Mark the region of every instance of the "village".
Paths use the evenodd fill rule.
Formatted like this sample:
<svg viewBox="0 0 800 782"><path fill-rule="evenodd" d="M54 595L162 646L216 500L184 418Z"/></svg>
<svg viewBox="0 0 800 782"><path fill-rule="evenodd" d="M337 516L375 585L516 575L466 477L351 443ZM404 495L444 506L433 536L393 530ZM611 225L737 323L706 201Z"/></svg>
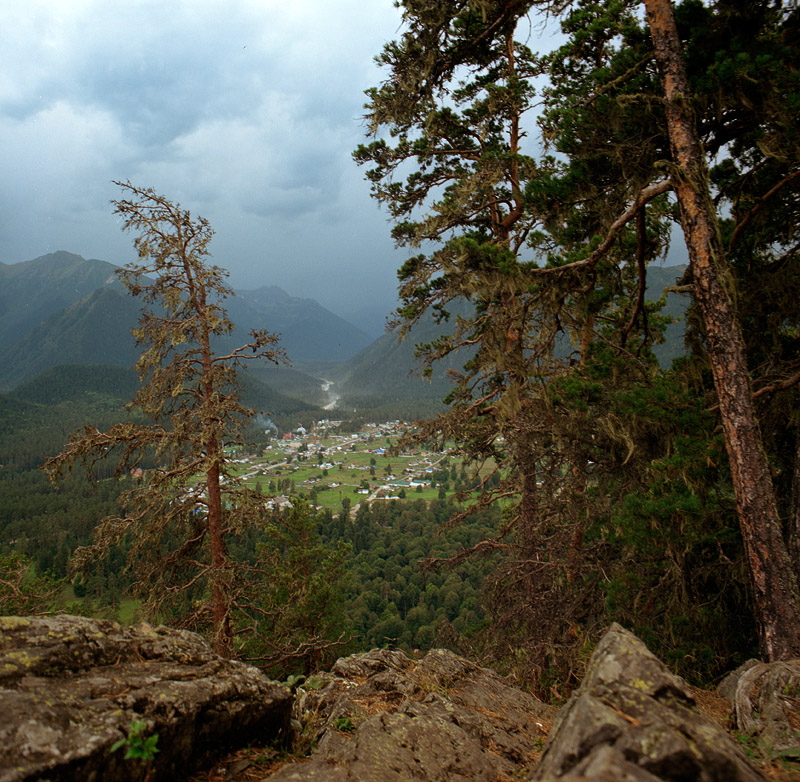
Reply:
<svg viewBox="0 0 800 782"><path fill-rule="evenodd" d="M247 485L264 494L266 504L274 508L289 506L293 497L304 497L313 507L356 512L361 502L412 499L445 499L464 486L469 479L455 453L449 450L438 452L415 450L396 452L391 450L397 443L404 427L399 421L365 424L359 432L339 433L341 421L324 419L316 423L308 430L302 426L277 438L271 430L264 431L269 440L260 455L232 454L237 473Z"/></svg>

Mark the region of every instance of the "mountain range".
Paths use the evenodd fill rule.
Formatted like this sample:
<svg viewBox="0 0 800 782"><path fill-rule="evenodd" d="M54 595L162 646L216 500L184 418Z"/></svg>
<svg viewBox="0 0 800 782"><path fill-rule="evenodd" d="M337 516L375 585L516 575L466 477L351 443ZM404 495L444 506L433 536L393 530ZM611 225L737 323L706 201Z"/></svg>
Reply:
<svg viewBox="0 0 800 782"><path fill-rule="evenodd" d="M249 369L249 383L260 400L272 399L280 410L294 410L292 399L317 407L332 400L321 387L323 378L335 381L335 396L375 403L416 399L441 401L450 387L446 369L459 367L467 357L457 357L448 365L436 367L430 380L423 380L416 369L415 344L433 341L444 329L430 318L423 318L402 343L388 330L376 340L312 299L294 297L274 285L239 292L224 302L236 331L219 346L229 348L246 341L250 329L261 328L281 334L281 342L294 367L276 367L267 363ZM0 392L23 386L29 399L32 383L85 386L91 382L75 368L53 373L53 368L65 365L94 366L99 373L99 365L132 368L139 352L130 333L140 314L139 301L128 295L116 276L114 264L61 251L12 266L0 263ZM685 266L648 268L648 298L656 299L683 274ZM668 326L665 344L656 347L656 352L663 365L682 352L683 322ZM670 292L665 312L680 319L686 306L685 298Z"/></svg>
<svg viewBox="0 0 800 782"><path fill-rule="evenodd" d="M0 265L0 389L9 389L36 376L50 367L61 364L106 364L129 367L134 364L139 352L130 333L140 314L139 302L128 295L117 278L114 264L61 251L13 265ZM239 291L225 303L236 328L233 336L225 340L226 346L244 342L252 328L263 328L281 335L281 344L294 363L344 361L371 342L371 337L311 299L295 298L273 285L255 290Z"/></svg>

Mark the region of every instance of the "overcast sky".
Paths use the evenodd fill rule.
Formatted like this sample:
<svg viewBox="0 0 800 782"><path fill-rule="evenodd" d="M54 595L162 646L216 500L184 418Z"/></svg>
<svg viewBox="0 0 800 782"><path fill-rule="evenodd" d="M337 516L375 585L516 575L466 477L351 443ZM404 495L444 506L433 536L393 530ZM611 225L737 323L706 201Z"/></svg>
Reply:
<svg viewBox="0 0 800 782"><path fill-rule="evenodd" d="M128 180L155 190L208 219L217 233L211 247L215 262L231 271L230 283L241 290L276 284L294 296L309 297L362 326L358 310L372 311L371 330L380 331L383 318L396 304L396 271L406 256L393 248L386 214L370 199L368 186L350 154L364 140L363 91L382 79L373 57L400 32L400 12L387 0L0 0L0 262L15 263L61 249L123 265L133 258L132 237L122 232L108 201L121 195L111 180ZM528 45L547 44L540 29Z"/></svg>
<svg viewBox="0 0 800 782"><path fill-rule="evenodd" d="M381 78L372 58L399 32L400 14L389 0L1 0L0 11L0 261L11 264L61 249L121 264L133 258L132 237L121 231L108 202L119 195L112 178L151 187L208 219L217 233L211 246L215 262L229 269L234 288L279 285L295 296L312 297L342 315L375 305L392 308L396 289L396 270L402 259L391 243L386 216L371 199L362 171L352 161L351 152L363 139L363 91Z"/></svg>

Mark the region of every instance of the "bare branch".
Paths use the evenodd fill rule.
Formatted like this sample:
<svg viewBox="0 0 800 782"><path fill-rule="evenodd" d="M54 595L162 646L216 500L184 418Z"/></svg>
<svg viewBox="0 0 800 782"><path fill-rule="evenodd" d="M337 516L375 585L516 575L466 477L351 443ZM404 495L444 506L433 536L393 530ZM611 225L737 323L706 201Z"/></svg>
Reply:
<svg viewBox="0 0 800 782"><path fill-rule="evenodd" d="M748 213L736 226L729 242L728 253L734 248L742 232L752 220L758 214L768 201L771 198L785 186L800 176L800 169L786 176L761 197L757 203L752 207Z"/></svg>
<svg viewBox="0 0 800 782"><path fill-rule="evenodd" d="M547 275L560 274L566 271L592 267L606 254L621 231L636 215L641 208L655 197L671 190L673 186L670 180L663 180L645 187L637 196L629 207L613 222L601 244L585 258L562 266L532 269L531 273L538 275Z"/></svg>

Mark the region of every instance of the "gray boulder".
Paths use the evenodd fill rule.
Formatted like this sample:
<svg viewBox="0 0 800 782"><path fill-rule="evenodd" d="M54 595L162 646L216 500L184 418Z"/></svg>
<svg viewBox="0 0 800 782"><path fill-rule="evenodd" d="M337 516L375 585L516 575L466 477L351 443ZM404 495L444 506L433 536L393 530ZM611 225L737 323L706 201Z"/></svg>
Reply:
<svg viewBox="0 0 800 782"><path fill-rule="evenodd" d="M794 660L765 663L751 660L724 680L718 689L732 704L735 726L745 740L766 759L789 758L796 760L800 757L800 660Z"/></svg>
<svg viewBox="0 0 800 782"><path fill-rule="evenodd" d="M169 780L185 778L191 771L208 765L226 752L254 741L265 743L287 736L292 700L289 690L265 678L256 668L219 658L198 635L145 624L126 628L114 622L68 616L40 618L0 617L0 782L24 780L70 781L133 780ZM158 734L157 750L151 768L141 761L124 759L124 750L111 752L113 744L126 737L134 719L145 724L144 735Z"/></svg>
<svg viewBox="0 0 800 782"><path fill-rule="evenodd" d="M331 672L312 680L297 698L296 713L308 738L317 742L317 749L308 761L285 766L269 778L274 782L297 780L384 782L411 780L498 780L532 767L543 743L544 728L554 718L555 710L514 687L497 674L444 650L431 651L420 661L414 661L399 651L376 650L338 660Z"/></svg>
<svg viewBox="0 0 800 782"><path fill-rule="evenodd" d="M765 778L748 761L733 739L714 722L696 710L693 695L683 680L670 672L635 636L614 623L597 644L582 684L559 713L540 763L531 780L606 780L644 782L691 780L695 782L752 782Z"/></svg>

